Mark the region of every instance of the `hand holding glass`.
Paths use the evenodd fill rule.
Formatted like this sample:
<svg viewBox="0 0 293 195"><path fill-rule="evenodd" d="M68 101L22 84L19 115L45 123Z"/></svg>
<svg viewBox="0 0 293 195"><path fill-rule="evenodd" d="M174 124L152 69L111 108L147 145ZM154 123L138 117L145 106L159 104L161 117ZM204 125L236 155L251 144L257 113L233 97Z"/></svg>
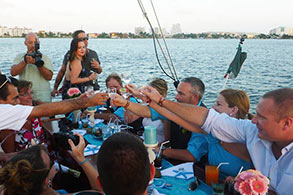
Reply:
<svg viewBox="0 0 293 195"><path fill-rule="evenodd" d="M116 92L116 88L108 88L107 91L108 94L111 99L114 99ZM111 108L111 104L109 107Z"/></svg>

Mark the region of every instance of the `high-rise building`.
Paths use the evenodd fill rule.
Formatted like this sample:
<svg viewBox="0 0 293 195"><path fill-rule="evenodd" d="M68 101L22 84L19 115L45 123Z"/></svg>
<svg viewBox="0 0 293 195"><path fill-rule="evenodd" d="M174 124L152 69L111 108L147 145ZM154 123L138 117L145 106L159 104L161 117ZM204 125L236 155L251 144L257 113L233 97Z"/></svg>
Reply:
<svg viewBox="0 0 293 195"><path fill-rule="evenodd" d="M140 33L146 32L144 27L135 27L135 35L140 35Z"/></svg>
<svg viewBox="0 0 293 195"><path fill-rule="evenodd" d="M170 30L171 35L180 34L182 33L181 25L178 23L177 24L173 24L171 28L171 32Z"/></svg>
<svg viewBox="0 0 293 195"><path fill-rule="evenodd" d="M275 28L269 31L269 34L273 34L282 35L286 34L289 35L293 35L293 28L281 27L282 26Z"/></svg>
<svg viewBox="0 0 293 195"><path fill-rule="evenodd" d="M20 37L24 34L26 34L32 31L32 29L24 27L24 28L17 27L11 28L6 27L4 26L0 26L0 36L8 35L11 36L16 37Z"/></svg>

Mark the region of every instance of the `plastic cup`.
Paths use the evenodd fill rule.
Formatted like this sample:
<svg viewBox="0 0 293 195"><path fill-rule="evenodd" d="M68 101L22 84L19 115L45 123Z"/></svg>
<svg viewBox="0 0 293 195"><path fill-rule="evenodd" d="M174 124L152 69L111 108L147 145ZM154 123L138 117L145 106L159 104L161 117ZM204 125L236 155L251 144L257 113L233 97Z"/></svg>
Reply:
<svg viewBox="0 0 293 195"><path fill-rule="evenodd" d="M218 182L219 173L219 169L215 166L210 165L206 165L205 168L206 183L211 186L211 183L217 184Z"/></svg>
<svg viewBox="0 0 293 195"><path fill-rule="evenodd" d="M102 136L103 140L105 140L112 135L112 131L111 133L112 130L106 126L107 127L102 127Z"/></svg>

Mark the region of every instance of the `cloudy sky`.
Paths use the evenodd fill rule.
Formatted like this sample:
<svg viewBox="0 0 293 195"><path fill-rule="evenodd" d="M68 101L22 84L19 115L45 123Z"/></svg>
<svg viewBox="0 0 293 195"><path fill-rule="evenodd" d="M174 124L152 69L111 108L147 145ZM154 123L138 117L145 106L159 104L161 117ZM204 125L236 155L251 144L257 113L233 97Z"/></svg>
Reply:
<svg viewBox="0 0 293 195"><path fill-rule="evenodd" d="M14 27L14 26L31 28L35 31L42 30L50 31L71 32L77 29L83 29L88 32L109 32L113 31L124 32L134 32L134 28L138 26L147 27L147 23L143 16L139 6L137 0L51 0L47 1L39 0L0 0L0 26ZM244 1L236 0L153 0L162 28L163 26L168 32L173 24L180 23L183 31L187 33L193 32L196 33L209 31L252 32L267 33L271 29L280 26L290 27L293 28L293 0L280 0L276 1L270 0L248 0ZM142 0L146 10L154 26L156 24L150 4L150 0Z"/></svg>

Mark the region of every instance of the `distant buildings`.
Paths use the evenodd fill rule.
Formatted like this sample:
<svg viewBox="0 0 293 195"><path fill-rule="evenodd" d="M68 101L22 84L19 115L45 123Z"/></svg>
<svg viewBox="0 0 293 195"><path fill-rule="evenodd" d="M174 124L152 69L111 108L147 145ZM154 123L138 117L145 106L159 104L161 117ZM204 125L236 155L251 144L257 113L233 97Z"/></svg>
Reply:
<svg viewBox="0 0 293 195"><path fill-rule="evenodd" d="M24 34L26 34L33 31L32 30L31 28L25 28L27 27L22 28L18 27L9 28L5 26L0 26L0 35L1 37L6 36L16 37L20 37Z"/></svg>
<svg viewBox="0 0 293 195"><path fill-rule="evenodd" d="M135 35L140 35L141 33L145 33L146 32L144 27L135 27Z"/></svg>
<svg viewBox="0 0 293 195"><path fill-rule="evenodd" d="M289 35L293 35L293 28L281 27L282 26L275 28L269 31L269 34L284 35L284 34Z"/></svg>
<svg viewBox="0 0 293 195"><path fill-rule="evenodd" d="M182 32L181 26L178 22L177 24L173 24L171 28L171 32L170 30L171 35L181 34Z"/></svg>

